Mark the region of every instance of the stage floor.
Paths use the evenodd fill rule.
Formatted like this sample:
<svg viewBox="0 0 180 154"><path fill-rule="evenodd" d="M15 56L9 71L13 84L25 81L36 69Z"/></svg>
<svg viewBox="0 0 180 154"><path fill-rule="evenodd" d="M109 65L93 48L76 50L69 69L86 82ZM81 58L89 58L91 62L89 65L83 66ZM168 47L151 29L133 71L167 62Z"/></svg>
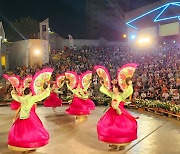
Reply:
<svg viewBox="0 0 180 154"><path fill-rule="evenodd" d="M64 106L57 109L57 114L54 114L51 108L45 108L39 105L37 112L45 127L50 133L50 139L49 144L44 147L37 149L37 151L31 153L36 154L114 154L118 153L119 154L123 153L132 154L180 154L180 122L175 119L171 119L167 117L158 116L144 111L140 111L128 109L132 114L134 116L139 116L138 123L138 139L133 142L123 151L109 151L109 148L107 144L99 141L97 138L96 127L97 122L103 114L105 107L101 106L96 108L88 118L87 120L82 123L78 125L75 124L73 116L67 116L64 111L69 106ZM6 144L7 140L8 132L12 122L15 112L10 110L9 107L0 107L0 154L15 154L19 152L13 152L8 149Z"/></svg>

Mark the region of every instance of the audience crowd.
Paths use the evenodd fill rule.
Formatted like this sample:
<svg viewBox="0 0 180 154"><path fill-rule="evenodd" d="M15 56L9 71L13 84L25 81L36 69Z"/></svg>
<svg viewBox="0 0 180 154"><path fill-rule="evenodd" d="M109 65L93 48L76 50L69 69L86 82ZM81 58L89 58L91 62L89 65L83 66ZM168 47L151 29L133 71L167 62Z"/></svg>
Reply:
<svg viewBox="0 0 180 154"><path fill-rule="evenodd" d="M69 71L75 71L79 74L87 70L93 70L94 65L101 65L106 67L109 71L112 79L117 77L116 76L118 68L124 64L132 62L134 63L138 63L139 65L133 79L134 85L134 91L133 98L138 98L155 100L168 101L173 101L178 105L180 102L179 96L180 90L180 46L177 42L173 44L168 44L161 46L157 49L135 49L129 46L119 46L97 47L91 47L85 46L80 50L73 50L66 48L63 50L53 50L50 56L50 63L45 64L41 67L27 68L25 66L21 67L17 67L14 73L22 77L29 75L34 75L36 71L40 70L46 67L53 67L55 70L53 74L53 78L55 80L56 74L60 74ZM97 75L95 74L93 77L93 81L91 93L93 94L95 91L99 92L97 84L99 84Z"/></svg>

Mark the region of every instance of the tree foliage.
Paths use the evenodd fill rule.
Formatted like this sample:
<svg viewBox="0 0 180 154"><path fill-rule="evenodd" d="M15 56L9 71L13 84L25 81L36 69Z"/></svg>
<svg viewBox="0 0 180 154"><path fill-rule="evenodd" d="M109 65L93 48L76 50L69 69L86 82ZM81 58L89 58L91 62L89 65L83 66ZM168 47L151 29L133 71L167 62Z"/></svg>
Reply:
<svg viewBox="0 0 180 154"><path fill-rule="evenodd" d="M33 19L29 17L25 18L20 18L20 19L10 23L7 27L6 31L6 35L8 39L8 40L12 41L16 41L26 39L34 39L38 38L39 28L39 22L35 19Z"/></svg>

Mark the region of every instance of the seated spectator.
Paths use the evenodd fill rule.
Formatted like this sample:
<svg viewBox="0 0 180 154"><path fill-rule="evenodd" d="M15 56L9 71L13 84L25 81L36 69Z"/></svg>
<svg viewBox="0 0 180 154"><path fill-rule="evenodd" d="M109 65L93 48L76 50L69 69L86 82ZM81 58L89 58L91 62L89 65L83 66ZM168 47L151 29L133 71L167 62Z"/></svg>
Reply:
<svg viewBox="0 0 180 154"><path fill-rule="evenodd" d="M169 93L166 91L165 90L162 94L162 99L163 101L167 101L169 97Z"/></svg>
<svg viewBox="0 0 180 154"><path fill-rule="evenodd" d="M179 104L180 94L179 96L178 90L175 90L173 93L172 97L173 99L176 103L177 104Z"/></svg>
<svg viewBox="0 0 180 154"><path fill-rule="evenodd" d="M134 99L139 98L139 94L138 90L135 90L134 95L133 93L133 97Z"/></svg>
<svg viewBox="0 0 180 154"><path fill-rule="evenodd" d="M144 90L141 94L141 98L144 99L146 99L147 96Z"/></svg>

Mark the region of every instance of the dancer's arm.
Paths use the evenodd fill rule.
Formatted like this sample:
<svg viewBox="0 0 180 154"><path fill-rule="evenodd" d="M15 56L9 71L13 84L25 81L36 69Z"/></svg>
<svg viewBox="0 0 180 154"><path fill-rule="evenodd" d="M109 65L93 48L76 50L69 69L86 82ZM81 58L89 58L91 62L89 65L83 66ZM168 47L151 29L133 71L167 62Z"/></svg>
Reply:
<svg viewBox="0 0 180 154"><path fill-rule="evenodd" d="M113 109L115 109L119 115L120 113L121 115L121 109L120 111L119 105L121 101L126 99L127 98L132 95L133 91L133 87L132 86L128 86L128 87L122 94L120 93L118 97L115 99L118 101L112 101L112 105Z"/></svg>
<svg viewBox="0 0 180 154"><path fill-rule="evenodd" d="M122 113L120 108L119 107L119 102L117 101L112 101L112 103L111 104L113 109L115 109L118 114L121 114Z"/></svg>
<svg viewBox="0 0 180 154"><path fill-rule="evenodd" d="M83 90L87 92L89 88L88 86L86 87L84 87Z"/></svg>
<svg viewBox="0 0 180 154"><path fill-rule="evenodd" d="M83 99L88 99L89 95L88 92L82 89L81 88L80 92Z"/></svg>
<svg viewBox="0 0 180 154"><path fill-rule="evenodd" d="M129 86L128 87L122 94L122 99L125 100L126 99L133 94L133 87L131 85Z"/></svg>
<svg viewBox="0 0 180 154"><path fill-rule="evenodd" d="M112 91L111 91L106 87L103 85L100 87L100 92L101 92L112 98Z"/></svg>
<svg viewBox="0 0 180 154"><path fill-rule="evenodd" d="M43 100L50 95L50 89L48 88L46 89L41 93L34 96L32 96L32 100L34 100L31 102L38 102Z"/></svg>
<svg viewBox="0 0 180 154"><path fill-rule="evenodd" d="M63 92L59 90L55 89L54 92L58 94L63 94Z"/></svg>
<svg viewBox="0 0 180 154"><path fill-rule="evenodd" d="M127 105L131 104L132 102L131 103L132 99L132 95L130 95L128 100L125 101L124 104Z"/></svg>
<svg viewBox="0 0 180 154"><path fill-rule="evenodd" d="M66 83L68 90L69 90L74 93L74 90L67 84Z"/></svg>
<svg viewBox="0 0 180 154"><path fill-rule="evenodd" d="M131 104L130 100L129 102L124 102L125 105L127 105Z"/></svg>
<svg viewBox="0 0 180 154"><path fill-rule="evenodd" d="M15 90L12 90L11 93L12 98L16 101L20 103L23 101L23 98L17 94Z"/></svg>

